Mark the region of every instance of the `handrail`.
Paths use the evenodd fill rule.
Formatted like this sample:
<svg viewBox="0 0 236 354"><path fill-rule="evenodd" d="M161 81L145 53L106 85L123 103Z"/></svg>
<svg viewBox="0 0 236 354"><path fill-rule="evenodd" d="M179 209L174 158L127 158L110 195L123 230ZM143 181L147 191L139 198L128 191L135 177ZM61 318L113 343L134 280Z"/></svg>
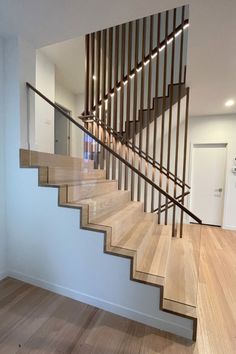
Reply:
<svg viewBox="0 0 236 354"><path fill-rule="evenodd" d="M91 123L95 122L110 132L112 135L117 137L122 144L124 144L129 147L132 151L136 153L146 161L151 164L157 169L160 171L160 163L154 160L151 156L146 154L144 151L139 149L139 147L130 142L125 136L115 130L101 119L100 119L96 116L92 114L87 114L89 115L81 115L77 117L81 119L82 120L86 120L86 121L91 119ZM186 182L184 184L183 182L180 178L175 176L172 172L168 171L166 167L162 167L162 173L166 176L172 181L176 183L179 187L183 188L184 186L188 188L188 189L192 189L191 188ZM133 121L128 121L131 122Z"/></svg>
<svg viewBox="0 0 236 354"><path fill-rule="evenodd" d="M164 212L166 209L166 203L164 204L162 204L160 208L160 211L159 210L159 208L154 209L153 212L153 213L155 212L159 213L160 212L160 213ZM179 195L175 198L178 201L182 200L183 197L185 197L191 193L188 191L183 194ZM172 202L170 201L169 200L167 208L169 209L170 208L174 206Z"/></svg>
<svg viewBox="0 0 236 354"><path fill-rule="evenodd" d="M73 118L68 114L66 113L59 107L49 99L42 93L29 83L27 82L26 84L27 88L31 89L33 91L43 99L56 110L59 112L66 118L85 133L85 134L89 136L120 161L143 179L159 192L172 202L184 212L196 221L197 223L202 224L202 221L195 215L184 206L157 185L150 179L142 173L135 167L127 161L121 156L108 146L102 141L94 135L88 130L80 124Z"/></svg>
<svg viewBox="0 0 236 354"><path fill-rule="evenodd" d="M144 62L148 62L149 61L155 56L156 56L158 51L162 48L176 35L182 31L189 26L189 20L187 19L182 23L171 33L150 52L152 53L147 54L144 58ZM127 81L129 77L133 77L134 74L135 76L135 71L139 71L142 67L142 63L143 61L141 60L136 67L130 70L129 74L123 76L123 78L119 81L118 81L116 85L116 89L119 89L121 86L121 84ZM107 100L109 95L113 95L115 91L115 87L113 87L103 98L98 101L98 102L99 107L101 105L103 100ZM96 104L93 106L93 110L95 110L97 105Z"/></svg>

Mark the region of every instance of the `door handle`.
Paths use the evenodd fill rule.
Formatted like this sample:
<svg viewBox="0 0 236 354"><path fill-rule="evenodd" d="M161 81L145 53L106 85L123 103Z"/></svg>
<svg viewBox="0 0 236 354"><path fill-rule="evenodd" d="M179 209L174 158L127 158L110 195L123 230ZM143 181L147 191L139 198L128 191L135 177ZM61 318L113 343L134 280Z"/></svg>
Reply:
<svg viewBox="0 0 236 354"><path fill-rule="evenodd" d="M216 192L220 192L220 194L223 190L223 188L220 188L215 190Z"/></svg>

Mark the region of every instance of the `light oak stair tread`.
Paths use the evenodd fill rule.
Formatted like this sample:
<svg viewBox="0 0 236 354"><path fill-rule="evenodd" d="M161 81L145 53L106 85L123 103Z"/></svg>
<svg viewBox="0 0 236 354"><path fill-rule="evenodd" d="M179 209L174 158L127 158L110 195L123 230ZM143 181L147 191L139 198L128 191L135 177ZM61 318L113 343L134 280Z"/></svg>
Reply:
<svg viewBox="0 0 236 354"><path fill-rule="evenodd" d="M89 205L89 221L92 221L91 222L98 217L102 217L102 216L107 214L108 210L110 212L114 211L119 210L130 201L130 192L128 191L123 191L117 190L112 192L81 200L77 201L77 203L81 204L85 204Z"/></svg>
<svg viewBox="0 0 236 354"><path fill-rule="evenodd" d="M117 181L115 180L110 180L104 179L100 178L102 179L97 179L73 181L66 181L58 182L57 185L60 186L77 186L91 184L93 183L96 184L109 183L107 184L117 183ZM48 183L49 186L53 186L56 184L50 183Z"/></svg>
<svg viewBox="0 0 236 354"><path fill-rule="evenodd" d="M174 301L178 303L192 307L196 307L197 297L198 275L198 265L196 264L197 260L196 256L194 254L193 246L191 242L182 238L173 238L171 243L171 247L170 252L167 270L166 283L165 281L164 297L165 299Z"/></svg>
<svg viewBox="0 0 236 354"><path fill-rule="evenodd" d="M190 306L185 304L179 303L175 301L163 298L163 309L169 312L176 314L184 315L184 316L193 318L197 318L197 310L195 306Z"/></svg>
<svg viewBox="0 0 236 354"><path fill-rule="evenodd" d="M171 244L171 233L166 233L165 226L159 225L157 224L153 233L145 237L137 252L137 265L136 270L140 272L159 277L165 278L167 273L167 267L170 250Z"/></svg>
<svg viewBox="0 0 236 354"><path fill-rule="evenodd" d="M114 239L121 237L126 233L137 223L137 219L142 215L143 211L143 204L139 202L134 202L130 201L125 205L121 209L114 212L109 212L102 217L92 220L98 224L107 226L112 228L112 233L111 237L110 244L114 243ZM120 249L114 248L116 246L112 246L114 251L115 250L120 254Z"/></svg>
<svg viewBox="0 0 236 354"><path fill-rule="evenodd" d="M153 226L153 215L147 214L143 214L140 222L139 219L132 227L132 228L123 234L118 237L114 234L112 240L112 245L118 247L137 251L138 248L143 241L146 235Z"/></svg>

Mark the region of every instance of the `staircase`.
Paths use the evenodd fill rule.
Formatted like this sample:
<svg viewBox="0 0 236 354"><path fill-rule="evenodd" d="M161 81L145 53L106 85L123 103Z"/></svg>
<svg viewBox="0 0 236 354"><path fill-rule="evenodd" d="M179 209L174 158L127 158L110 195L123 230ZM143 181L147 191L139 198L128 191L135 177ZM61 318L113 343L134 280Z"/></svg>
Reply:
<svg viewBox="0 0 236 354"><path fill-rule="evenodd" d="M188 225L184 240L178 238L174 240L171 235L171 225L159 225L157 215L152 213L145 213L143 203L131 201L131 192L118 190L118 181L106 179L105 170L93 169L93 161L80 159L25 150L20 150L20 162L22 168L38 168L39 174L39 187L58 187L58 206L81 210L81 228L90 230L103 232L105 236L104 241L104 252L116 256L128 257L131 261L130 266L130 279L145 284L160 288L161 299L159 304L155 304L162 310L179 316L188 318L193 321L193 340L196 340L196 297L198 278L198 272L195 261L194 248L195 236L193 232L194 226Z"/></svg>
<svg viewBox="0 0 236 354"><path fill-rule="evenodd" d="M21 167L39 169L39 185L45 187L57 187L59 195L59 206L81 210L81 229L104 232L104 252L116 256L130 258L130 279L148 286L160 288L160 302L156 304L160 310L191 321L192 340L196 340L197 322L196 308L201 220L186 207L186 198L190 192L190 187L186 182L186 170L188 133L189 88L185 86L186 72L186 54L184 50L186 38L186 6L177 9L139 20L86 35L85 39L86 57L85 107L82 117L83 125L66 113L30 84L26 87L58 111L78 129L84 133L84 159L48 154L29 150L21 150L20 155ZM156 44L153 49L154 30L155 26L157 31ZM169 34L169 22L172 22L172 30ZM181 121L183 125L183 133L181 138ZM150 46L146 54L147 41ZM128 46L125 40L128 36ZM131 42L135 38L134 46Z"/></svg>

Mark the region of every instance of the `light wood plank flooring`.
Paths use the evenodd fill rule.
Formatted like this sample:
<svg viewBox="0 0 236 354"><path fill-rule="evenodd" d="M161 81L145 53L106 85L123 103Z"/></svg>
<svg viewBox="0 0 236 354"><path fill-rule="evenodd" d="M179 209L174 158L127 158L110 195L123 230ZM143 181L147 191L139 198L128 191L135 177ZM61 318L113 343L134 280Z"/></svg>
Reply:
<svg viewBox="0 0 236 354"><path fill-rule="evenodd" d="M75 301L9 278L0 282L0 354L47 353L115 354L155 354L159 353L174 354L196 353L201 354L236 354L236 232L222 230L217 228L203 227L202 236L199 291L198 296L199 325L197 343L191 342L109 313Z"/></svg>

